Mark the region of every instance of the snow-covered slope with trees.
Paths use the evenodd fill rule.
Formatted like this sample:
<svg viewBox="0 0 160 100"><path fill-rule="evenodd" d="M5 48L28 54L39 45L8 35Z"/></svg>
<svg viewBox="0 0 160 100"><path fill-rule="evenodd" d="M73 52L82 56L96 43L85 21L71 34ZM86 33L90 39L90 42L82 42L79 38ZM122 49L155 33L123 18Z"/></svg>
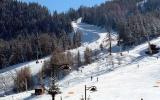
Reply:
<svg viewBox="0 0 160 100"><path fill-rule="evenodd" d="M84 97L84 85L87 85L87 87L93 86L97 86L97 92L92 92L87 90L87 99L89 96L90 100L141 100L142 97L145 100L159 100L160 96L160 67L159 54L154 55L152 56L148 56L144 53L148 46L147 43L142 44L131 49L126 51L122 51L122 55L119 53L121 46L116 46L117 40L117 35L112 33L111 37L113 38L112 44L112 48L113 52L111 57L108 52L107 34L104 30L95 26L82 23L73 23L73 27L77 30L82 30L84 39L82 46L76 49L70 50L73 53L77 53L79 50L82 54L86 47L90 47L93 51L97 51L98 54L94 57L96 58L93 63L83 66L77 71L73 71L67 76L62 80L58 82L60 88L63 93L56 96L56 100L70 100L80 100L80 98ZM41 100L39 99L51 100L51 96L46 94L41 96L36 97L30 95L35 91L28 91L23 93L7 96L0 99L5 100L10 100L14 99L21 100L19 99L32 100ZM159 46L160 38L157 38L153 40L150 42L156 44ZM103 51L100 50L100 44L103 44L105 47ZM91 82L91 76L94 77ZM8 71L4 72L7 73ZM86 36L84 36L87 35L87 39ZM35 66L30 66L33 67Z"/></svg>
<svg viewBox="0 0 160 100"><path fill-rule="evenodd" d="M130 63L127 61L128 64L124 65L119 65L121 66L117 69L112 69L111 71L107 71L107 63L102 63L104 61L100 61L102 65L97 64L97 62L93 64L86 66L83 70L84 73L80 74L77 74L73 73L69 76L77 76L77 80L80 79L84 78L83 81L74 81L78 84L75 85L69 84L67 88L63 90L63 94L58 95L56 100L60 100L61 95L65 100L78 100L83 96L84 98L84 87L86 84L89 88L90 86L94 86L98 87L96 92L87 91L87 97L88 97L92 100L141 100L143 97L143 100L159 100L160 96L160 87L159 89L160 83L160 77L159 73L160 67L159 68L160 60L156 58L159 57L159 54L152 56L152 57L144 55L142 52L147 48L147 44L145 43L141 45L134 48L128 52L123 52L123 56L124 56L129 58L133 60ZM160 38L158 38L154 40L153 39L152 43L159 44L160 42ZM100 73L99 69L103 69L102 68L106 69L106 73ZM91 81L90 77L92 75L94 76L93 81ZM90 73L90 75L86 76L86 72ZM91 74L97 71L97 75ZM132 55L134 59L130 58ZM97 83L97 76L99 81ZM107 58L103 59L107 61ZM123 61L123 57L121 60ZM117 59L113 59L114 61Z"/></svg>
<svg viewBox="0 0 160 100"><path fill-rule="evenodd" d="M33 61L20 64L15 65L7 68L0 71L0 93L2 94L6 91L11 91L9 90L13 89L14 84L14 80L16 77L16 73L23 68L30 68L31 72L31 73L33 76L39 73L41 70L44 62L50 59L50 57L46 57L42 59L40 59L38 60L38 64L37 62L36 64L37 60Z"/></svg>

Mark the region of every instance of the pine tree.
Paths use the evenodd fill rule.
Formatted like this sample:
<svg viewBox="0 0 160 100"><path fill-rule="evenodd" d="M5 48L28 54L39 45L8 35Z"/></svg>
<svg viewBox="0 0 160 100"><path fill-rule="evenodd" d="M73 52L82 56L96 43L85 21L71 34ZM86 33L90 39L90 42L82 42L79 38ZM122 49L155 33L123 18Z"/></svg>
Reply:
<svg viewBox="0 0 160 100"><path fill-rule="evenodd" d="M55 95L59 93L60 91L60 90L56 84L54 83L56 82L53 82L49 89L48 93L49 91L49 94L53 95L52 96L52 100L55 100Z"/></svg>
<svg viewBox="0 0 160 100"><path fill-rule="evenodd" d="M82 65L80 52L78 50L77 57L77 66L80 67Z"/></svg>
<svg viewBox="0 0 160 100"><path fill-rule="evenodd" d="M82 32L80 31L76 31L78 32L74 33L73 37L73 41L74 47L78 47L81 46L81 42Z"/></svg>
<svg viewBox="0 0 160 100"><path fill-rule="evenodd" d="M87 47L84 53L84 56L85 64L90 64L92 59L92 50Z"/></svg>

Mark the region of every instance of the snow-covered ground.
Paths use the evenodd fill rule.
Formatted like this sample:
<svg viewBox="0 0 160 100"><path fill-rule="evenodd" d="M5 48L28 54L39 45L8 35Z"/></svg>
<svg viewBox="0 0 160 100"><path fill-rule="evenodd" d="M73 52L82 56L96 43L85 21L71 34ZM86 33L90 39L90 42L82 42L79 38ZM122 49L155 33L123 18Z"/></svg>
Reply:
<svg viewBox="0 0 160 100"><path fill-rule="evenodd" d="M73 22L72 25L73 26L75 30L79 30L83 32L82 37L82 41L83 45L81 47L71 50L69 50L73 53L77 54L78 51L80 51L80 53L84 53L82 52L84 51L86 47L92 48L92 50L98 49L99 47L99 45L104 37L106 37L106 33L101 33L104 32L104 29L103 31L102 29L95 26L82 23L81 22L80 18L77 22L78 23ZM32 75L35 75L41 70L44 63L46 61L50 59L50 57L46 57L42 59L38 59L39 63L35 63L37 62L37 60L29 62L24 63L15 65L12 66L7 68L0 71L0 93L3 93L4 91L12 89L12 88L14 85L14 79L16 76L16 72L22 68L27 67L29 67L31 71ZM98 34L100 33L102 34L100 35ZM4 83L5 81L5 85ZM7 89L6 87L7 85Z"/></svg>
<svg viewBox="0 0 160 100"><path fill-rule="evenodd" d="M87 85L88 87L92 86L96 86L98 91L94 92L90 92L90 91L87 92L87 96L90 97L90 100L137 100L141 100L142 97L143 99L144 100L159 100L160 96L160 87L159 89L160 83L160 74L159 76L160 70L160 59L157 59L158 56L159 58L159 54L155 55L151 57L146 55L142 53L147 47L147 43L145 43L141 45L136 47L128 52L123 53L125 57L134 56L132 59L133 60L129 60L126 65L120 65L122 66L110 72L102 73L98 74L99 76L94 76L93 81L91 81L90 77L83 76L83 74L85 74L90 71L91 76L94 71L98 73L99 73L99 69L98 71L97 69L103 68L108 66L98 65L91 65L85 67L91 67L87 69L85 68L82 70L86 71L83 73L80 75L73 74L72 77L74 76L81 77L85 77L84 81L78 82L78 80L76 85L69 84L67 88L63 90L63 94L58 95L56 100L60 100L61 95L65 100L78 100L83 96L84 98L84 86ZM151 42L154 43L160 46L159 44L160 42L160 38L155 39ZM97 83L97 78L98 77L99 81ZM96 68L94 70L93 66L94 67Z"/></svg>
<svg viewBox="0 0 160 100"><path fill-rule="evenodd" d="M80 47L69 51L76 54L79 50L82 54L86 47L90 48L94 51L99 50L99 54L95 57L98 59L91 64L83 66L77 71L72 72L62 80L58 82L58 83L62 92L63 93L56 96L56 100L61 100L61 98L64 100L80 100L81 97L84 97L84 85L87 85L87 87L94 86L98 87L96 92L87 91L87 96L92 100L141 100L142 97L145 100L160 100L160 74L160 59L156 59L160 54L157 54L153 56L148 56L144 53L147 48L147 43L142 44L133 48L129 51L123 51L121 56L118 51L120 47L116 46L116 42L117 35L112 33L113 42L112 40L113 45L113 49L114 53L110 57L107 51L108 45L104 51L100 51L99 44L105 44L106 38L107 33L102 29L95 26L82 23L76 23L72 22L73 26L75 30L79 30L83 32L83 45ZM47 95L43 95L39 97L31 96L34 91L28 91L23 93L7 96L0 99L1 100L19 100L23 99L28 100L51 100L51 96ZM160 38L156 38L150 42L160 46ZM94 78L91 82L91 75ZM32 66L36 68L38 66ZM98 77L98 82L96 81Z"/></svg>
<svg viewBox="0 0 160 100"><path fill-rule="evenodd" d="M143 0L139 2L138 1L137 6L143 7L144 5L148 0Z"/></svg>
<svg viewBox="0 0 160 100"><path fill-rule="evenodd" d="M3 94L5 90L6 91L11 91L9 90L13 89L14 84L14 80L16 76L16 73L21 69L26 67L30 68L31 72L31 73L33 76L37 74L42 68L44 62L50 59L50 57L46 57L42 59L40 59L38 60L38 64L37 62L36 64L37 60L33 61L20 64L14 65L5 69L0 70L0 94Z"/></svg>

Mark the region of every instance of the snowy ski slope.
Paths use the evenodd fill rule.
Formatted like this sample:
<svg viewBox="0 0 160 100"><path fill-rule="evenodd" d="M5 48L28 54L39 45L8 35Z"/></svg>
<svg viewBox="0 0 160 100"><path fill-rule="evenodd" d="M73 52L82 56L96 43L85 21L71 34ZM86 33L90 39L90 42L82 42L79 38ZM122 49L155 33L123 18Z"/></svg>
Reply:
<svg viewBox="0 0 160 100"><path fill-rule="evenodd" d="M96 92L87 91L87 99L88 97L92 100L141 100L142 97L145 100L160 100L160 59L156 59L159 57L160 53L152 56L148 56L144 53L147 48L147 42L135 47L128 51L123 51L123 56L120 56L119 51L120 47L116 46L117 40L116 42L117 34L112 34L113 41L112 41L114 53L110 56L108 55L107 50L101 52L99 46L101 43L105 45L106 37L107 33L102 29L95 26L82 23L77 23L73 22L72 24L75 30L81 30L83 33L83 45L80 47L69 51L76 54L79 50L82 54L86 47L90 48L94 51L99 51L97 56L97 60L95 60L92 64L86 65L80 68L79 71L74 71L72 72L62 80L58 82L62 92L63 93L56 96L56 100L61 100L60 97L64 100L79 100L83 96L84 98L84 85L87 85L87 87L94 86L98 87ZM46 94L41 96L36 97L30 95L35 91L28 91L23 93L7 96L0 99L1 100L51 100L51 96ZM160 46L160 38L158 37L150 42ZM91 75L94 78L91 82ZM34 73L35 68L32 72ZM106 50L108 47L106 45ZM36 65L32 67L37 67ZM98 77L98 82L96 81ZM3 73L7 73L7 71Z"/></svg>

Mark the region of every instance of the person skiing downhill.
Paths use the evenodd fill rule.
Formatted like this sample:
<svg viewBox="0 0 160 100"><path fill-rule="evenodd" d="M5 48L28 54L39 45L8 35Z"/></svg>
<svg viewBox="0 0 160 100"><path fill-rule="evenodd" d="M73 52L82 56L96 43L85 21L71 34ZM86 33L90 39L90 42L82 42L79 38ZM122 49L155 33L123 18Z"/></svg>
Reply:
<svg viewBox="0 0 160 100"><path fill-rule="evenodd" d="M91 75L91 82L93 78Z"/></svg>
<svg viewBox="0 0 160 100"><path fill-rule="evenodd" d="M98 76L97 78L97 83L98 81Z"/></svg>

